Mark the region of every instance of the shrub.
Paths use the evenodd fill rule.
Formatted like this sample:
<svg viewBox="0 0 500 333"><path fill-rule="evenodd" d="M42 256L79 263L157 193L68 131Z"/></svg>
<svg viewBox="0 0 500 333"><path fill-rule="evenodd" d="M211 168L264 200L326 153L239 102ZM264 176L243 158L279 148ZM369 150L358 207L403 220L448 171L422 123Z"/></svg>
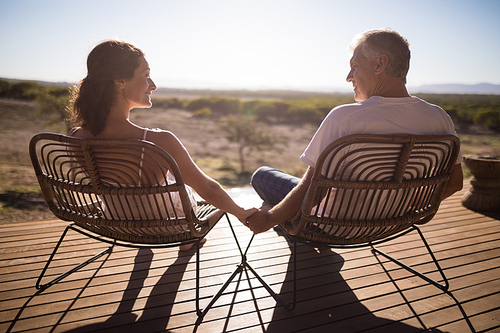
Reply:
<svg viewBox="0 0 500 333"><path fill-rule="evenodd" d="M500 130L500 110L484 110L477 113L474 117L474 123L477 124L483 125L490 129L495 130Z"/></svg>
<svg viewBox="0 0 500 333"><path fill-rule="evenodd" d="M264 122L271 122L271 117L273 113L274 108L272 103L264 101L252 101L250 102L246 102L243 106L243 114L250 116L255 116L257 121Z"/></svg>
<svg viewBox="0 0 500 333"><path fill-rule="evenodd" d="M35 101L41 106L40 111L42 113L57 113L61 121L65 122L68 130L70 129L69 117L69 113L67 108L69 104L69 88L54 87L50 87L43 90L40 90L37 95Z"/></svg>
<svg viewBox="0 0 500 333"><path fill-rule="evenodd" d="M232 99L218 98L220 99L215 99L213 100L213 104L211 107L213 114L217 116L223 116L234 115L239 114L240 110L240 101L237 99Z"/></svg>
<svg viewBox="0 0 500 333"><path fill-rule="evenodd" d="M202 118L209 118L213 116L212 111L210 108L206 107L200 109L195 111L193 115L193 117Z"/></svg>
<svg viewBox="0 0 500 333"><path fill-rule="evenodd" d="M196 111L205 108L210 108L214 116L219 117L231 115L236 115L240 113L240 100L236 99L218 98L212 97L210 98L202 98L193 100L188 103L185 108L190 111Z"/></svg>
<svg viewBox="0 0 500 333"><path fill-rule="evenodd" d="M34 82L20 82L12 84L8 97L14 99L23 100L34 101L44 88L38 84Z"/></svg>
<svg viewBox="0 0 500 333"><path fill-rule="evenodd" d="M200 99L195 99L190 101L186 104L185 109L189 111L195 111L207 107L211 109L213 103L212 103L210 99L206 98L198 98Z"/></svg>
<svg viewBox="0 0 500 333"><path fill-rule="evenodd" d="M182 109L183 107L183 102L180 100L176 98L170 98L166 99L155 99L153 100L153 104L155 107L159 107L166 108L166 109L171 108Z"/></svg>
<svg viewBox="0 0 500 333"><path fill-rule="evenodd" d="M3 80L0 80L0 97L4 98L8 98L10 93L11 87L11 83L7 81Z"/></svg>

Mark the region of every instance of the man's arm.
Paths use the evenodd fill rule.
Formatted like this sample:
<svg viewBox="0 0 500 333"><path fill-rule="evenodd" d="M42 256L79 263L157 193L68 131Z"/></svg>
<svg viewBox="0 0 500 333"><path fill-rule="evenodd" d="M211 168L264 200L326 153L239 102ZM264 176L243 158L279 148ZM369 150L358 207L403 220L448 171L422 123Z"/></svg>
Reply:
<svg viewBox="0 0 500 333"><path fill-rule="evenodd" d="M289 192L283 200L275 206L271 208L264 206L259 209L260 210L248 218L249 227L255 234L269 230L276 225L289 220L289 219L293 218L300 209L303 200L309 187L314 171L313 167L309 166L306 172L297 186Z"/></svg>
<svg viewBox="0 0 500 333"><path fill-rule="evenodd" d="M463 187L463 176L462 167L460 163L455 165L451 175L446 188L443 194L442 200L450 196L456 192L461 190Z"/></svg>

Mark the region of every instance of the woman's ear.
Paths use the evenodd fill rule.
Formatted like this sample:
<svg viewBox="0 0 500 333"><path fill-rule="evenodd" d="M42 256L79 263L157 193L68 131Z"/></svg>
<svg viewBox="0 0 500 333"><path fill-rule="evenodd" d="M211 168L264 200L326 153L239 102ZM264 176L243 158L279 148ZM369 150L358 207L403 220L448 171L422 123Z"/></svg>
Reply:
<svg viewBox="0 0 500 333"><path fill-rule="evenodd" d="M125 79L121 79L115 78L114 81L116 87L120 89L123 89L125 85Z"/></svg>
<svg viewBox="0 0 500 333"><path fill-rule="evenodd" d="M388 62L388 57L386 54L382 54L378 57L377 62L377 64L375 69L375 73L378 74L382 73L387 68Z"/></svg>

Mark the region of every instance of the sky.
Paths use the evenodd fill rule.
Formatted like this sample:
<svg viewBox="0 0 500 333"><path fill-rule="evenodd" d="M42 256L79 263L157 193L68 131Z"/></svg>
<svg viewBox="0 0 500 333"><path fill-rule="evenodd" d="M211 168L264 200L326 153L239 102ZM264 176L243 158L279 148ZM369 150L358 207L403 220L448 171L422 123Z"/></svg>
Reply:
<svg viewBox="0 0 500 333"><path fill-rule="evenodd" d="M165 0L161 1L117 0L93 0L79 1L57 0L0 0L0 77L25 80L35 80L76 83L86 76L86 57L94 46L107 39L120 39L131 43L144 50L151 69L151 76L158 87L198 89L290 89L310 91L344 92L352 89L345 79L348 73L350 54L347 49L354 36L366 30L387 27L394 29L407 38L411 45L412 57L408 79L408 87L429 84L474 84L483 83L500 84L500 0L360 0L356 1L324 0Z"/></svg>

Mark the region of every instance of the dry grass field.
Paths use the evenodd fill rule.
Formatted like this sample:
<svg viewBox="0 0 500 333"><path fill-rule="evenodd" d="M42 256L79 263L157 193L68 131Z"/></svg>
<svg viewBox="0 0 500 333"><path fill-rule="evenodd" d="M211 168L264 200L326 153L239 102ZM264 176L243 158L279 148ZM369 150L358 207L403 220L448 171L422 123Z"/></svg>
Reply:
<svg viewBox="0 0 500 333"><path fill-rule="evenodd" d="M29 159L28 148L29 141L35 133L46 132L67 133L67 128L58 120L56 115L39 114L37 106L33 103L0 99L0 223L46 219L54 217L47 209L39 190ZM169 130L176 134L184 144L198 165L210 176L216 179L227 187L244 186L249 184L250 173L240 174L236 144L229 143L222 132L218 130L215 121L193 117L191 112L181 110L154 108L143 110L132 110L131 119L138 124L150 128L160 128ZM312 126L294 127L277 125L270 128L271 132L284 143L275 146L279 152L265 151L254 151L248 155L247 169L251 171L264 164L275 166L293 174L300 175L305 169L299 157L315 130Z"/></svg>
<svg viewBox="0 0 500 333"><path fill-rule="evenodd" d="M34 134L45 131L61 133L66 133L67 129L63 123L58 120L56 115L39 114L37 106L33 103L0 99L0 223L48 219L54 217L48 210L40 194L37 182L32 171L28 153L28 142ZM248 184L250 173L240 174L236 144L229 143L213 119L193 118L191 112L181 110L154 108L143 110L132 110L131 119L138 124L146 127L167 129L175 133L185 145L198 165L209 175L228 187L244 186ZM275 151L254 151L248 155L247 168L250 172L262 165L269 165L298 176L304 172L305 168L299 157L316 129L310 125L299 126L269 125L272 134L283 143L276 146ZM463 155L500 155L500 134L459 133L462 143Z"/></svg>

